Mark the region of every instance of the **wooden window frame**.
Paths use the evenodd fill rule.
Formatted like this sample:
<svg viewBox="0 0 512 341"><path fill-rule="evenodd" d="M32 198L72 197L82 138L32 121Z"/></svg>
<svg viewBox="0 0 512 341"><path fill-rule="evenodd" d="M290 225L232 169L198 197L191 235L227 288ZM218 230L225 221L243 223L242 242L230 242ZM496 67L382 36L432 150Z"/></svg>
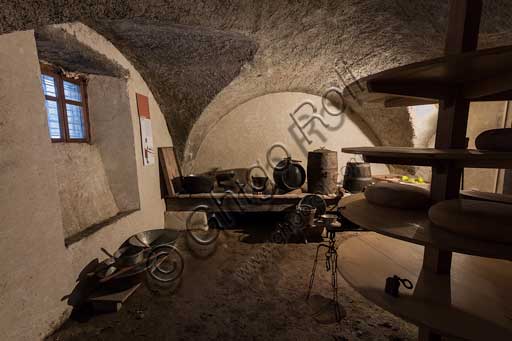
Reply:
<svg viewBox="0 0 512 341"><path fill-rule="evenodd" d="M66 142L73 143L90 143L90 129L88 108L87 99L87 88L86 90L87 81L85 77L80 77L77 79L68 77L63 74L62 71L47 64L40 64L41 74L50 76L54 78L57 95L57 97L50 96L44 94L46 100L56 101L59 113L59 119L61 134L61 138L51 138L51 142L58 143ZM80 139L69 137L69 130L68 126L66 104L70 104L82 107L82 111L84 126L84 131L85 137ZM76 84L80 86L82 101L80 102L65 99L64 90L64 81Z"/></svg>

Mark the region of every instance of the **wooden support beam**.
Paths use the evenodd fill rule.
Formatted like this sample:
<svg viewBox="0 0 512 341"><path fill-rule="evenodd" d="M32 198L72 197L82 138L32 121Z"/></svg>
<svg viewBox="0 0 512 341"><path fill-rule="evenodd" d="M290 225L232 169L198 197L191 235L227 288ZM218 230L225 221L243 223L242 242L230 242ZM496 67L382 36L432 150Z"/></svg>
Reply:
<svg viewBox="0 0 512 341"><path fill-rule="evenodd" d="M445 51L446 55L468 52L476 50L478 43L478 37L482 7L482 0L450 0L450 8L448 30L446 38ZM469 109L469 101L462 96L462 89L456 89L457 94L451 98L445 98L440 101L439 108L436 142L435 147L441 149L458 148L463 149L467 148L466 133ZM462 168L448 165L443 167L432 167L432 176L431 195L434 202L455 198L459 196ZM450 274L452 256L450 252L430 247L425 247L423 267L440 274Z"/></svg>
<svg viewBox="0 0 512 341"><path fill-rule="evenodd" d="M482 8L482 0L451 0L448 21L448 29L445 44L445 55L457 54L476 50L478 45L478 37Z"/></svg>
<svg viewBox="0 0 512 341"><path fill-rule="evenodd" d="M437 248L426 246L424 251L424 255L423 268L425 268L436 274L449 274L450 272L452 256L452 252L437 249Z"/></svg>
<svg viewBox="0 0 512 341"><path fill-rule="evenodd" d="M384 106L388 108L394 107L415 106L419 105L436 104L438 100L423 99L415 98L411 98L395 97L397 98L392 98L384 100Z"/></svg>
<svg viewBox="0 0 512 341"><path fill-rule="evenodd" d="M421 341L441 341L442 339L441 335L431 331L430 329L422 326L420 326L418 330L418 340Z"/></svg>
<svg viewBox="0 0 512 341"><path fill-rule="evenodd" d="M466 133L469 108L469 101L461 97L450 98L439 102L439 107L438 122L436 132L436 140L435 147L439 149L448 149L453 148L462 149L466 149Z"/></svg>
<svg viewBox="0 0 512 341"><path fill-rule="evenodd" d="M440 99L454 97L456 89L451 86L440 84L428 84L424 82L418 83L409 83L411 82L404 83L389 81L368 81L367 84L368 90L371 92L391 94L392 95L404 96L426 100L431 99Z"/></svg>
<svg viewBox="0 0 512 341"><path fill-rule="evenodd" d="M485 98L487 96L492 96L497 94L509 92L512 81L512 73L506 73L504 74L497 75L494 77L480 80L476 82L470 82L464 85L463 90L463 94L464 98L472 100L481 98Z"/></svg>

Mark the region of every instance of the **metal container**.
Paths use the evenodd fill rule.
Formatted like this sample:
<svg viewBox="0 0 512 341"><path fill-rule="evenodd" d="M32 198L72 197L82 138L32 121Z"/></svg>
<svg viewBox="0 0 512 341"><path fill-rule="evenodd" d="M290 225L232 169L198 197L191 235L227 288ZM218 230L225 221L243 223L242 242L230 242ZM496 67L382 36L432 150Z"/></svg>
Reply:
<svg viewBox="0 0 512 341"><path fill-rule="evenodd" d="M145 248L149 247L153 248L164 245L173 245L177 239L179 235L178 231L167 229L154 229L141 232L130 237L123 245L132 247Z"/></svg>
<svg viewBox="0 0 512 341"><path fill-rule="evenodd" d="M297 206L297 212L301 217L303 222L303 226L306 227L310 227L314 225L314 221L316 210L317 209L309 205L299 205L301 206Z"/></svg>
<svg viewBox="0 0 512 341"><path fill-rule="evenodd" d="M337 215L333 214L323 214L320 216L320 220L327 226L332 224L337 221L338 217Z"/></svg>
<svg viewBox="0 0 512 341"><path fill-rule="evenodd" d="M370 164L365 162L359 162L355 161L350 161L346 163L343 184L343 188L348 191L352 193L358 193L363 191L368 185L372 184L372 180Z"/></svg>
<svg viewBox="0 0 512 341"><path fill-rule="evenodd" d="M300 161L294 160L290 158L285 158L278 163L275 167L273 172L273 176L276 187L280 190L284 192L289 192L296 189L301 187L305 183L306 179L306 172L304 168L300 165Z"/></svg>
<svg viewBox="0 0 512 341"><path fill-rule="evenodd" d="M261 193L265 192L267 188L268 178L269 177L263 176L252 176L251 179L252 181L251 185L253 192L257 193Z"/></svg>
<svg viewBox="0 0 512 341"><path fill-rule="evenodd" d="M337 152L322 148L321 148L308 153L307 175L308 187L308 192L318 194L333 194L337 192L338 164Z"/></svg>
<svg viewBox="0 0 512 341"><path fill-rule="evenodd" d="M213 178L209 176L199 175L190 175L182 177L182 185L185 192L189 194L207 193L211 191L214 186L214 182Z"/></svg>

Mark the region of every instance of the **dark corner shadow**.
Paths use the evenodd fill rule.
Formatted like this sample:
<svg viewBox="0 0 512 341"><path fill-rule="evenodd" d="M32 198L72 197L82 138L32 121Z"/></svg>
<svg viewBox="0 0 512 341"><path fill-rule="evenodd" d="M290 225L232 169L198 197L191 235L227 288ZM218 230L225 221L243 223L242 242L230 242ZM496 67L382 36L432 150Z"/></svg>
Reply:
<svg viewBox="0 0 512 341"><path fill-rule="evenodd" d="M306 230L302 231L301 229L292 230L290 226L284 226L285 216L282 212L268 212L264 214L260 213L255 214L245 213L243 217L237 218L237 224L236 229L244 234L239 238L239 242L251 244L259 244L274 243L278 244L293 243L297 243L301 244L306 242L322 242L323 238L316 233L311 234Z"/></svg>
<svg viewBox="0 0 512 341"><path fill-rule="evenodd" d="M93 291L97 285L97 279L93 276L89 276L88 274L94 271L99 265L99 261L96 257L84 267L78 276L76 284L71 293L61 298L61 302L67 300L67 304L73 308L70 319L80 322L87 322L93 315L93 310L91 305L87 303L87 298Z"/></svg>
<svg viewBox="0 0 512 341"><path fill-rule="evenodd" d="M88 322L92 317L108 312L94 309L93 304L87 300L93 295L107 295L119 292L131 288L136 283L140 282L142 276L134 276L129 279L115 279L108 282L101 284L98 277L90 274L98 271L105 265L95 258L86 265L81 271L76 280L76 284L71 293L62 297L61 301L67 300L67 304L73 308L69 319L78 322Z"/></svg>

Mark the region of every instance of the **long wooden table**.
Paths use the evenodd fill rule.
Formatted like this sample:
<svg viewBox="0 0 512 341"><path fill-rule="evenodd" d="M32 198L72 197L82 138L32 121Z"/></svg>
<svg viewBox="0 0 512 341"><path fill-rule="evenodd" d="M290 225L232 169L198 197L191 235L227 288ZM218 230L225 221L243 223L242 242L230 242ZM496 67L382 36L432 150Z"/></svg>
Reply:
<svg viewBox="0 0 512 341"><path fill-rule="evenodd" d="M230 193L202 193L200 194L179 194L166 198L166 207L167 211L192 211L197 209L201 206L205 207L207 211L212 212L280 212L292 209L300 202L300 200L311 193L287 194L274 194ZM320 195L326 201L327 207L331 206L335 209L341 197L333 195Z"/></svg>

